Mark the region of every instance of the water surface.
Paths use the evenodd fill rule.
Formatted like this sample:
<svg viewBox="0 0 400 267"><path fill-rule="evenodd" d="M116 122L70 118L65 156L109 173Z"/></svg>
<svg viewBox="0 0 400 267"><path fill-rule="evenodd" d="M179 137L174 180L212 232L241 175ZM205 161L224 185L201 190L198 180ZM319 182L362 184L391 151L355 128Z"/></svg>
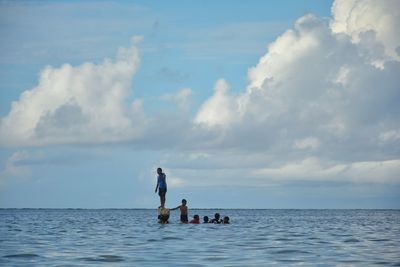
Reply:
<svg viewBox="0 0 400 267"><path fill-rule="evenodd" d="M190 210L190 218L195 214L211 216L218 211L222 216L228 215L231 220L231 225L219 225L209 224L191 225L179 223L179 211L173 212L168 225L158 225L155 210L121 210L21 209L0 209L0 266L7 266L80 266L100 265L109 266L290 266L294 265L309 266L400 266L400 210Z"/></svg>

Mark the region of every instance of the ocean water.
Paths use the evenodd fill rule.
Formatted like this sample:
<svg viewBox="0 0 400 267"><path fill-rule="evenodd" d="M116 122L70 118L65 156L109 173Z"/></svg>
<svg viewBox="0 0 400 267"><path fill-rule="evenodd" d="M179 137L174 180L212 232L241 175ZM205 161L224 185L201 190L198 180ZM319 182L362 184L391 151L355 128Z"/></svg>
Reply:
<svg viewBox="0 0 400 267"><path fill-rule="evenodd" d="M212 217L215 212L229 216L232 224L226 225L203 224L197 225L183 224L179 223L179 211L171 212L170 224L163 225L157 224L157 210L113 209L106 210L36 209L2 209L0 213L0 266L89 266L93 265L114 266L291 266L295 265L308 266L400 266L400 210L190 210L190 218L195 214Z"/></svg>

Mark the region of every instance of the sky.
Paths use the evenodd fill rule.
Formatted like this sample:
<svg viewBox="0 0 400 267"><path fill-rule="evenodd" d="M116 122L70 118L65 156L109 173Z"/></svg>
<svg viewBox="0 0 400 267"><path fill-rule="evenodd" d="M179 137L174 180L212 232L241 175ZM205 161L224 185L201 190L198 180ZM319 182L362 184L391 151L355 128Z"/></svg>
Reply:
<svg viewBox="0 0 400 267"><path fill-rule="evenodd" d="M155 191L157 167L162 167L167 177L166 207L176 207L184 197L191 208L400 208L400 34L400 2L396 0L276 1L0 1L0 208L156 208L160 203Z"/></svg>

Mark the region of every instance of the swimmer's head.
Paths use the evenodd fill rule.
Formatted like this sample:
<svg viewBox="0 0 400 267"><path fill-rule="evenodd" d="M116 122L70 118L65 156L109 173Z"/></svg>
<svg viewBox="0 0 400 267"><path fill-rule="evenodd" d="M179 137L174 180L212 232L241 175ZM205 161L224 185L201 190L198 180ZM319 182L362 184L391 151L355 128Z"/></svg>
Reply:
<svg viewBox="0 0 400 267"><path fill-rule="evenodd" d="M224 225L225 224L229 224L229 217L227 216L225 216L223 220Z"/></svg>
<svg viewBox="0 0 400 267"><path fill-rule="evenodd" d="M208 216L204 216L203 219L203 220L204 223L208 223L209 221L209 220Z"/></svg>

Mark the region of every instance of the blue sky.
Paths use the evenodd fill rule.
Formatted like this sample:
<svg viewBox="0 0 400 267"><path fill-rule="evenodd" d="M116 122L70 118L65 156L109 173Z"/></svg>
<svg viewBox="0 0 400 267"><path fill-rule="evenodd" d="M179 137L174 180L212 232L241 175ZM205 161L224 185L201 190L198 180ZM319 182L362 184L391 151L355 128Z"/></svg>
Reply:
<svg viewBox="0 0 400 267"><path fill-rule="evenodd" d="M155 191L155 168L164 167L168 183L167 206L176 206L182 198L188 199L189 207L208 208L400 208L400 142L399 101L400 39L396 31L400 25L399 4L395 1L200 1L195 2L173 1L21 1L0 3L0 95L0 207L101 208L153 208L159 204Z"/></svg>

